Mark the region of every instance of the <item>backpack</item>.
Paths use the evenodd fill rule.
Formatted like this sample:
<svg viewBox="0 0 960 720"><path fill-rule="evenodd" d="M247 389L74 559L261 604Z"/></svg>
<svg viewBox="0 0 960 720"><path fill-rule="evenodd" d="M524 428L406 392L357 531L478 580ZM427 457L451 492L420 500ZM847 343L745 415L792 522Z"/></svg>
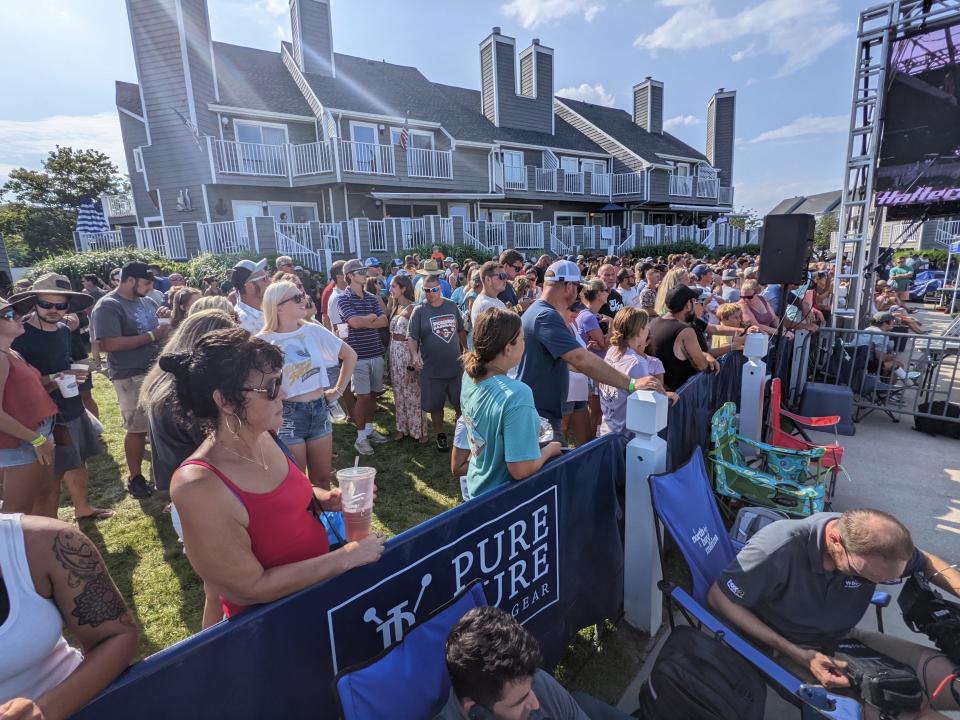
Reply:
<svg viewBox="0 0 960 720"><path fill-rule="evenodd" d="M766 684L755 668L716 637L687 626L678 626L670 634L653 666L650 676L640 689L640 707L637 716L646 720L763 720L766 696Z"/></svg>
<svg viewBox="0 0 960 720"><path fill-rule="evenodd" d="M939 418L915 416L914 421L914 429L934 436L939 435L954 438L960 438L960 405L953 403L947 403L943 401L920 403L917 411L942 416ZM952 422L947 418L953 418Z"/></svg>
<svg viewBox="0 0 960 720"><path fill-rule="evenodd" d="M739 511L730 529L729 536L734 542L745 544L761 529L774 522L788 518L788 514L772 509L753 506L743 506Z"/></svg>

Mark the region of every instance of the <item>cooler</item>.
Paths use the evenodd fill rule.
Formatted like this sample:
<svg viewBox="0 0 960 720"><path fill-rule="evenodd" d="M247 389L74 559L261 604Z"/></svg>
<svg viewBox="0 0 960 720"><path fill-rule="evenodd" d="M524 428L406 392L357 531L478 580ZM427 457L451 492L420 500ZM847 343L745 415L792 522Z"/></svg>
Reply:
<svg viewBox="0 0 960 720"><path fill-rule="evenodd" d="M853 420L854 402L852 389L848 386L809 382L805 386L801 399L799 414L808 417L839 416L840 420L836 428L838 434L848 436L855 435L855 425Z"/></svg>

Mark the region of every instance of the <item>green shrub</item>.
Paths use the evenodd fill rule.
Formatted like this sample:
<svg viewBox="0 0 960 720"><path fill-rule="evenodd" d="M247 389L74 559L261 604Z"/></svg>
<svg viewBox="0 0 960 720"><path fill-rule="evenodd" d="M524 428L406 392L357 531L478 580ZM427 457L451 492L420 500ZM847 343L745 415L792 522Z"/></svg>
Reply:
<svg viewBox="0 0 960 720"><path fill-rule="evenodd" d="M470 247L466 246L454 246L443 244L438 244L439 250L443 253L445 257L453 257L461 267L465 260L469 258L482 263L496 258L493 254ZM408 255L419 254L422 260L428 260L432 252L432 246L423 246L411 249L402 253L403 256Z"/></svg>
<svg viewBox="0 0 960 720"><path fill-rule="evenodd" d="M926 256L932 267L945 267L948 255L948 251L945 249L926 250L907 249L894 252L894 258L905 257L909 257L915 254Z"/></svg>

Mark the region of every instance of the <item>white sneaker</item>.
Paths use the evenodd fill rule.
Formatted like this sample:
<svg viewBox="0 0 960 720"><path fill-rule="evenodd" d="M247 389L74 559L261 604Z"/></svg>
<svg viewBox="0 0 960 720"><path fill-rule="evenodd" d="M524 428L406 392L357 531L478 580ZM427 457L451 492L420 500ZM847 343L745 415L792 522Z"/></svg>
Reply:
<svg viewBox="0 0 960 720"><path fill-rule="evenodd" d="M387 443L389 439L375 430L371 430L367 435L367 439L370 443L379 444Z"/></svg>
<svg viewBox="0 0 960 720"><path fill-rule="evenodd" d="M355 442L354 447L358 454L363 455L369 456L374 454L374 450L367 439L359 439Z"/></svg>

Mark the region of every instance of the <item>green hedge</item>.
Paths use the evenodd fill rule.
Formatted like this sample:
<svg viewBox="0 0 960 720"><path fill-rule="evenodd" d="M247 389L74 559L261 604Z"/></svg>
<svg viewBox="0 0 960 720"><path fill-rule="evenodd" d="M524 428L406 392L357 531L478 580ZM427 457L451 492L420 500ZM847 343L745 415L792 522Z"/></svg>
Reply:
<svg viewBox="0 0 960 720"><path fill-rule="evenodd" d="M898 250L894 254L894 258L905 257L909 257L915 254L926 256L932 266L941 268L945 267L948 255L948 251L945 249L923 250L918 251L915 249Z"/></svg>

